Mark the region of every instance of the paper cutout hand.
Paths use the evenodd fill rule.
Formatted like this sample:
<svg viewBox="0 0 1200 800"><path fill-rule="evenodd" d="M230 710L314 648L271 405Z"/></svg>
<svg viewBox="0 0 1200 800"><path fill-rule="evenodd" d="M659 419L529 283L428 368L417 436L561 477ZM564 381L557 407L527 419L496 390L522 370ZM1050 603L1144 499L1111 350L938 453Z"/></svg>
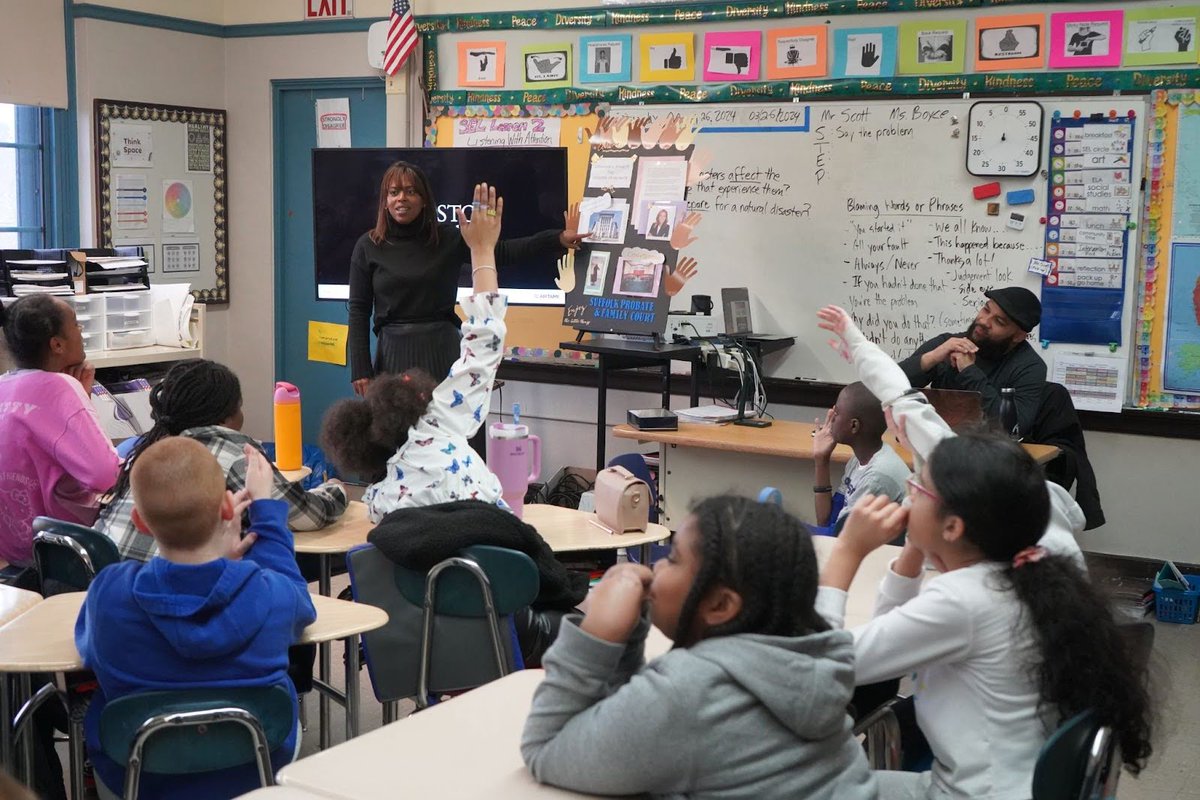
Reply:
<svg viewBox="0 0 1200 800"><path fill-rule="evenodd" d="M558 259L557 264L558 277L556 277L554 282L559 289L565 293L569 293L574 290L576 283L575 271L574 266L575 254L575 250L569 250L566 254Z"/></svg>
<svg viewBox="0 0 1200 800"><path fill-rule="evenodd" d="M612 135L612 140L614 145L619 148L624 148L628 142L629 130L633 121L628 118L622 117L616 119L613 124Z"/></svg>
<svg viewBox="0 0 1200 800"><path fill-rule="evenodd" d="M578 248L581 242L592 235L591 232L579 233L580 217L580 203L575 203L570 205L564 213L564 229L559 238L561 246L573 251Z"/></svg>
<svg viewBox="0 0 1200 800"><path fill-rule="evenodd" d="M697 274L696 259L689 257L682 257L674 269L664 280L664 289L667 297L673 297L679 293L688 281Z"/></svg>
<svg viewBox="0 0 1200 800"><path fill-rule="evenodd" d="M699 224L703 217L702 213L696 212L690 212L682 222L677 223L671 235L670 242L671 246L677 250L682 250L695 241L697 237L692 235L693 229Z"/></svg>
<svg viewBox="0 0 1200 800"><path fill-rule="evenodd" d="M712 161L712 152L703 148L696 148L692 153L689 159L686 183L689 188L693 188L694 186L708 177L708 171Z"/></svg>
<svg viewBox="0 0 1200 800"><path fill-rule="evenodd" d="M658 142L659 147L665 149L670 149L682 132L684 128L684 124L682 116L672 114L666 127L663 131Z"/></svg>
<svg viewBox="0 0 1200 800"><path fill-rule="evenodd" d="M642 143L645 148L653 148L657 146L661 137L667 126L671 115L667 114L661 114L644 128L642 135Z"/></svg>
<svg viewBox="0 0 1200 800"><path fill-rule="evenodd" d="M688 117L682 119L683 130L675 141L675 149L682 151L692 145L699 130L698 121L695 117Z"/></svg>

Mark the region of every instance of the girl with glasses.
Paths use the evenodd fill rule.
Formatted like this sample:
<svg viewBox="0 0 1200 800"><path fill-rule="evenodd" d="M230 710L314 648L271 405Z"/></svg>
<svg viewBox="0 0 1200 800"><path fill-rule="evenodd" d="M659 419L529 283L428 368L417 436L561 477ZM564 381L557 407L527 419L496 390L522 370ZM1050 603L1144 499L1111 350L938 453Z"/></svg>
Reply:
<svg viewBox="0 0 1200 800"><path fill-rule="evenodd" d="M907 526L907 542L882 582L874 619L855 631L856 680L860 685L914 673L916 722L929 742L934 758L931 772L878 772L881 798L989 798L993 800L1028 800L1037 754L1055 727L1083 710L1094 709L1102 724L1113 727L1125 766L1137 774L1151 752L1148 696L1142 671L1134 663L1101 593L1087 581L1073 533L1083 526L1083 514L1064 489L1046 482L1042 470L1017 443L986 435L955 436L887 355L865 338L844 310L830 305L818 312L820 325L839 337L832 342L857 368L862 381L882 401L891 419L919 460L904 506L879 496L860 504L851 514L822 573L818 606L835 627L841 627L848 588L864 556ZM922 586L924 565L928 560L941 573Z"/></svg>

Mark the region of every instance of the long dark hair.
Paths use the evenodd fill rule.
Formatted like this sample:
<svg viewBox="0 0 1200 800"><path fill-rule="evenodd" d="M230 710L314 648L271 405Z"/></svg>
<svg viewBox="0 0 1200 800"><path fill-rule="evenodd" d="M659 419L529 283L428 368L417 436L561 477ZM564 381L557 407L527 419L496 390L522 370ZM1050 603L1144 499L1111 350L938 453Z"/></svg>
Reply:
<svg viewBox="0 0 1200 800"><path fill-rule="evenodd" d="M389 226L394 224L387 207L388 191L391 186L401 184L404 178L410 178L423 201L423 207L418 222L420 230L428 245L436 246L439 240L435 198L430 183L421 168L408 162L398 161L388 167L381 180L376 223L368 235L376 245L380 245L388 238Z"/></svg>
<svg viewBox="0 0 1200 800"><path fill-rule="evenodd" d="M782 636L797 636L829 630L829 626L814 608L818 584L818 566L810 534L799 521L774 504L760 503L740 496L726 495L703 500L693 508L699 539L699 570L681 609L677 629L676 646L688 646L700 600L715 586L723 585L737 592L742 598L742 609L733 620L697 633L698 638L748 633Z"/></svg>
<svg viewBox="0 0 1200 800"><path fill-rule="evenodd" d="M351 398L340 400L331 406L323 418L319 444L341 473L376 482L383 478L388 460L407 440L409 430L426 410L437 384L427 372L413 368L402 374L382 374L371 380L365 399Z"/></svg>
<svg viewBox="0 0 1200 800"><path fill-rule="evenodd" d="M154 425L138 442L124 463L112 494L112 498L119 498L128 490L130 473L138 456L154 443L166 437L178 435L187 429L224 422L235 415L242 405L242 395L238 378L227 366L205 359L190 359L174 363L161 382L151 390L149 399Z"/></svg>
<svg viewBox="0 0 1200 800"><path fill-rule="evenodd" d="M1007 564L1001 573L1023 605L1033 630L1038 657L1035 665L1041 702L1055 707L1061 722L1086 709L1094 709L1102 723L1113 727L1126 768L1137 775L1151 752L1151 706L1144 667L1136 662L1111 613L1108 601L1069 557L1051 554L1014 568L1011 561L1018 552L1039 542L1050 516L1050 501L1043 472L1030 455L1013 441L975 432L943 440L932 453L928 465L933 488L941 498L943 514L955 514L964 520L964 536L990 561Z"/></svg>
<svg viewBox="0 0 1200 800"><path fill-rule="evenodd" d="M17 366L23 368L38 368L45 362L52 338L61 334L65 319L64 302L48 294L33 294L19 299L5 310L0 303L0 323L3 327L5 341L11 357Z"/></svg>

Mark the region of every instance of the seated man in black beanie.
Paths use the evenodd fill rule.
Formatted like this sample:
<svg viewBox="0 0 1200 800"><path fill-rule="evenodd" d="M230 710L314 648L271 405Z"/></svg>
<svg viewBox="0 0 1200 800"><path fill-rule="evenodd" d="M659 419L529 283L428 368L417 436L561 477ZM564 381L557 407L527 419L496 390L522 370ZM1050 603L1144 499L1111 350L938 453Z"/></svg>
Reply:
<svg viewBox="0 0 1200 800"><path fill-rule="evenodd" d="M1040 321L1041 305L1037 296L1027 288L1012 286L985 291L987 301L965 334L945 333L925 342L910 357L899 362L914 388L931 385L935 388L976 391L981 394L984 411L991 418L999 414L1000 389L1008 387L1014 388L1019 430L1029 431L1037 414L1047 373L1046 363L1027 341L1028 334Z"/></svg>

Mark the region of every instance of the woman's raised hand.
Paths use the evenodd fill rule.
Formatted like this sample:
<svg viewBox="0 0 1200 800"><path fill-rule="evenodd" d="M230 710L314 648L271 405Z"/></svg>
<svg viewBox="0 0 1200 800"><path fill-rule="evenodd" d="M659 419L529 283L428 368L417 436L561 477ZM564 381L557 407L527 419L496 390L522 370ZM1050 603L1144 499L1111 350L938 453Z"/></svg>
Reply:
<svg viewBox="0 0 1200 800"><path fill-rule="evenodd" d="M482 183L475 186L471 218L467 218L462 207L457 212L459 226L463 239L471 250L494 249L500 234L503 209L503 199L497 196L495 187Z"/></svg>

